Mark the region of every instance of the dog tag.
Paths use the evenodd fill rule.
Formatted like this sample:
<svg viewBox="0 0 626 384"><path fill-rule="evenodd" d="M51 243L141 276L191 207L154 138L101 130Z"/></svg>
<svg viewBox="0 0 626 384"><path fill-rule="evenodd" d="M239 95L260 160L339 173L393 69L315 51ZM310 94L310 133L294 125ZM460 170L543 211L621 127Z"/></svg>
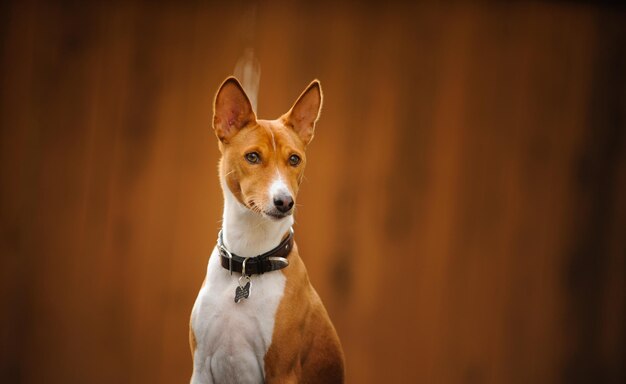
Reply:
<svg viewBox="0 0 626 384"><path fill-rule="evenodd" d="M236 304L242 300L242 299L246 299L249 297L251 284L249 276L245 275L241 276L239 280L239 284L236 288L235 296L234 300Z"/></svg>

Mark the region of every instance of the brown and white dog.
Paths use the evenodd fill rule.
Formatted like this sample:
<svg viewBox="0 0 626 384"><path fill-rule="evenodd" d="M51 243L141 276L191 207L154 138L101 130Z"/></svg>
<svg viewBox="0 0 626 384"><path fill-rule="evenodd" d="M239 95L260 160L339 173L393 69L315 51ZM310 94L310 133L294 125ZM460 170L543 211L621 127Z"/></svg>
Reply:
<svg viewBox="0 0 626 384"><path fill-rule="evenodd" d="M316 80L309 85L286 114L275 120L258 120L250 102L239 82L232 76L224 81L215 97L213 126L222 156L219 165L219 175L224 197L223 227L209 260L206 277L192 310L190 329L190 341L193 358L192 383L342 383L344 379L343 352L336 332L319 297L309 281L306 269L293 242L293 208L306 163L305 150L312 138L322 103L321 84Z"/></svg>

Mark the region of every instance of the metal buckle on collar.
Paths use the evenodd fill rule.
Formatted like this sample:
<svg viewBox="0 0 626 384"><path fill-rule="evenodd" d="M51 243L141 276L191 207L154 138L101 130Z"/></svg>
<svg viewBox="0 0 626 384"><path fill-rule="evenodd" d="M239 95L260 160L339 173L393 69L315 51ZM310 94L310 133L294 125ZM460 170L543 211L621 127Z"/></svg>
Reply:
<svg viewBox="0 0 626 384"><path fill-rule="evenodd" d="M269 257L268 256L267 261L268 259L273 266L276 262L278 265L276 269L281 269L287 267L289 264L289 260L283 257Z"/></svg>
<svg viewBox="0 0 626 384"><path fill-rule="evenodd" d="M246 265L247 261L251 258L247 257L243 259L242 266L242 276L250 276L246 274Z"/></svg>
<svg viewBox="0 0 626 384"><path fill-rule="evenodd" d="M228 257L229 261L229 272L231 276L233 271L232 264L232 255L228 250L224 249L224 251Z"/></svg>
<svg viewBox="0 0 626 384"><path fill-rule="evenodd" d="M231 277L233 272L232 263L232 254L227 250L223 244L223 238L222 230L220 230L218 235L218 239L217 244L220 250L220 252L224 252L228 257L229 261L229 270Z"/></svg>

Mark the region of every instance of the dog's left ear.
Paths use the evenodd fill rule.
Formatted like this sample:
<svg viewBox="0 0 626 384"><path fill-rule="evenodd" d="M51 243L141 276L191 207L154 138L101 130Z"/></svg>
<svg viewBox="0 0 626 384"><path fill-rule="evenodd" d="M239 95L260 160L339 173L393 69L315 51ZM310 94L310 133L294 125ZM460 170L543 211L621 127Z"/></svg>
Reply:
<svg viewBox="0 0 626 384"><path fill-rule="evenodd" d="M303 92L294 104L292 108L282 118L285 124L293 129L299 136L306 146L311 141L314 135L315 124L319 118L323 100L323 96L319 80L313 80Z"/></svg>

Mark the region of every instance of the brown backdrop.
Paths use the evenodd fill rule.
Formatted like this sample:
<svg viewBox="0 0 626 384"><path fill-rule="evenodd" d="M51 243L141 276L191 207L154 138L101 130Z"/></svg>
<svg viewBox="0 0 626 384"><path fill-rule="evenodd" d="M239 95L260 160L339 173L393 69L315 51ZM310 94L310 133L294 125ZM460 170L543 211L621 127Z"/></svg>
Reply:
<svg viewBox="0 0 626 384"><path fill-rule="evenodd" d="M285 112L306 84L315 77L321 79L326 98L299 202L296 237L308 270L334 321L346 351L349 383L486 383L625 382L626 128L626 15L623 8L562 2L466 5L413 6L404 3L214 2L14 2L0 5L1 98L0 103L0 306L0 381L8 383L175 383L188 381L192 365L187 343L188 317L220 225L221 195L216 175L217 147L210 125L212 95L248 45L254 47L262 66L259 113L271 119Z"/></svg>

